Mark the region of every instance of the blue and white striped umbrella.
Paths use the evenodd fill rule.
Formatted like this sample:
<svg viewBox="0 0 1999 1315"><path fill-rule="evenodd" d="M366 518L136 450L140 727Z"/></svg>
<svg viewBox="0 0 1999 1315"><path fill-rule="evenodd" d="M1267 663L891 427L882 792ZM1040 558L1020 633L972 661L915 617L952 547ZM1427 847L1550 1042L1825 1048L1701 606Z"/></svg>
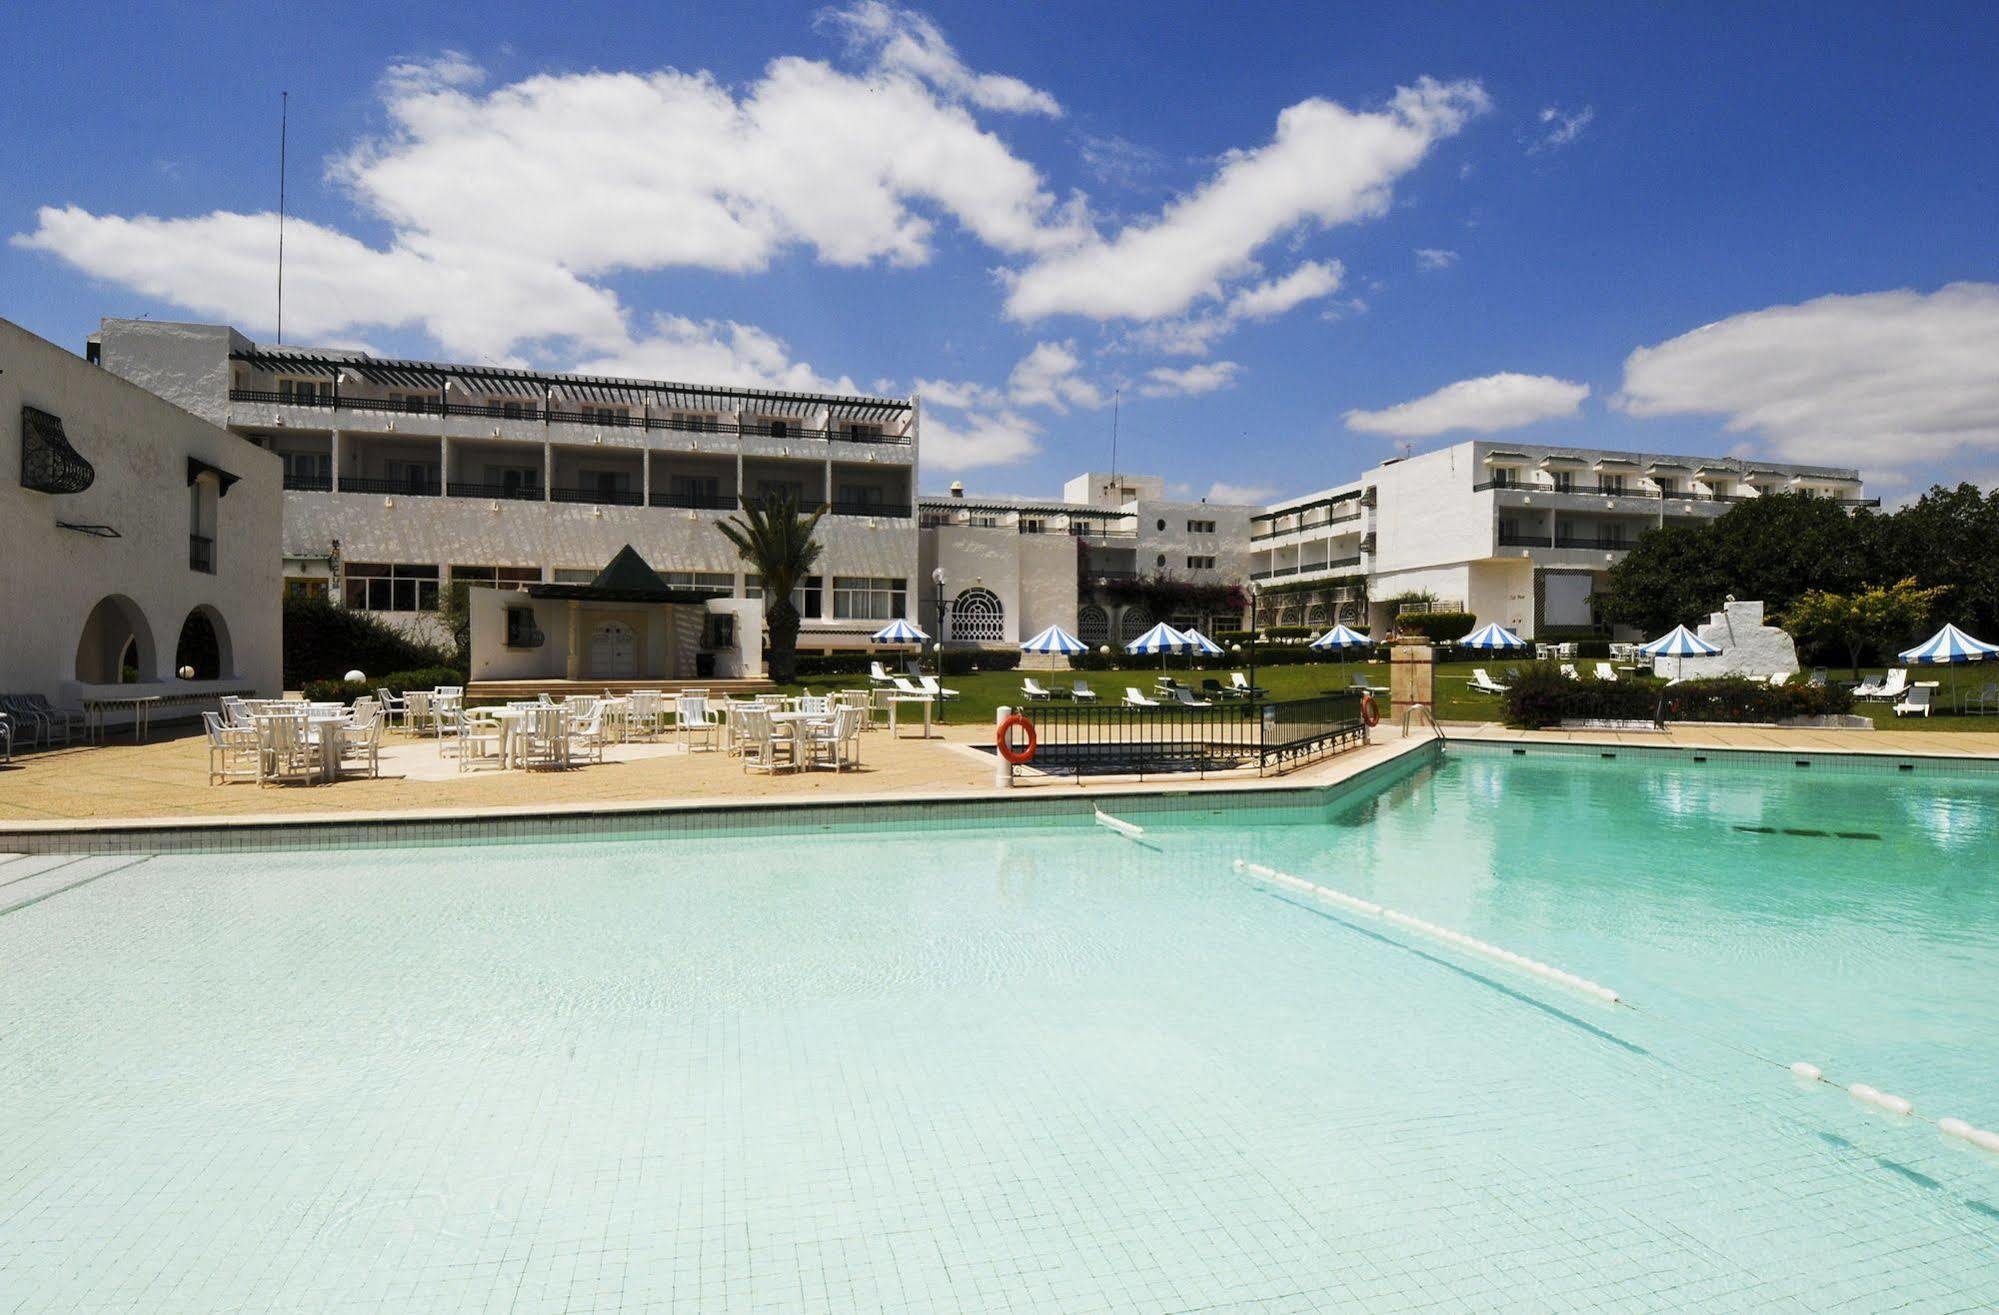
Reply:
<svg viewBox="0 0 1999 1315"><path fill-rule="evenodd" d="M1950 664L1988 660L1999 657L1999 645L1988 644L1961 631L1953 624L1948 624L1923 644L1900 653L1901 660L1913 664Z"/></svg>
<svg viewBox="0 0 1999 1315"><path fill-rule="evenodd" d="M894 644L921 643L928 640L927 634L919 628L904 620L898 619L871 635L871 642L878 644Z"/></svg>
<svg viewBox="0 0 1999 1315"><path fill-rule="evenodd" d="M1526 649L1530 646L1515 633L1496 623L1489 623L1457 641L1459 646L1484 651L1506 651Z"/></svg>
<svg viewBox="0 0 1999 1315"><path fill-rule="evenodd" d="M1160 622L1136 639L1125 645L1125 651L1130 654L1143 655L1184 652L1191 646L1183 634L1164 622Z"/></svg>
<svg viewBox="0 0 1999 1315"><path fill-rule="evenodd" d="M1702 639L1682 624L1669 633L1640 647L1639 652L1651 657L1681 657L1714 656L1722 652L1720 648Z"/></svg>
<svg viewBox="0 0 1999 1315"><path fill-rule="evenodd" d="M1021 645L1022 652L1071 656L1086 652L1087 648L1082 642L1058 625L1051 625Z"/></svg>
<svg viewBox="0 0 1999 1315"><path fill-rule="evenodd" d="M1197 628L1192 627L1180 632L1193 652L1204 655L1219 655L1224 651L1221 646L1210 639Z"/></svg>
<svg viewBox="0 0 1999 1315"><path fill-rule="evenodd" d="M1366 635L1352 630L1342 623L1336 625L1327 632L1311 641L1309 647L1314 650L1343 652L1349 649L1373 646L1373 641Z"/></svg>

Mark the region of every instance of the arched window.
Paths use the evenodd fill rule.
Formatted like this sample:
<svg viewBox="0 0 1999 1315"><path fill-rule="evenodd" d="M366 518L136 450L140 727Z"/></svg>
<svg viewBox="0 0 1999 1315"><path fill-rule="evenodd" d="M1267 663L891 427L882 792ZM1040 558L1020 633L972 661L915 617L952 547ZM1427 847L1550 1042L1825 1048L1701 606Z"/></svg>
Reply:
<svg viewBox="0 0 1999 1315"><path fill-rule="evenodd" d="M1085 604L1078 609L1076 620L1078 639L1094 648L1109 642L1110 632L1109 615L1103 607L1095 604Z"/></svg>
<svg viewBox="0 0 1999 1315"><path fill-rule="evenodd" d="M1125 607L1120 615L1118 629L1118 643L1126 644L1140 637L1153 626L1154 620L1149 611L1142 605L1130 605Z"/></svg>
<svg viewBox="0 0 1999 1315"><path fill-rule="evenodd" d="M1004 638L1004 617L1002 603L993 592L982 587L974 587L960 592L953 601L949 617L949 638L960 641L1001 642Z"/></svg>
<svg viewBox="0 0 1999 1315"><path fill-rule="evenodd" d="M86 684L113 684L131 682L151 682L158 678L153 638L143 613L129 596L109 595L99 601L88 614L76 648L75 679Z"/></svg>
<svg viewBox="0 0 1999 1315"><path fill-rule="evenodd" d="M1314 627L1321 627L1325 625L1327 614L1325 604L1318 602L1313 602L1306 607L1304 617L1305 624Z"/></svg>
<svg viewBox="0 0 1999 1315"><path fill-rule="evenodd" d="M184 621L177 644L174 665L176 674L190 669L194 672L190 679L213 680L235 675L226 622L213 607L202 605L192 610Z"/></svg>

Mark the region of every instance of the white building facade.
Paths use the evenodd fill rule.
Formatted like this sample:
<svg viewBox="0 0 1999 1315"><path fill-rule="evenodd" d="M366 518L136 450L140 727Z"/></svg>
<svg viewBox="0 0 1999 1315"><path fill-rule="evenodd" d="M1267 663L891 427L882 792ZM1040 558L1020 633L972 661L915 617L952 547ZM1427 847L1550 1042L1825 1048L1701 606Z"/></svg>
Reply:
<svg viewBox="0 0 1999 1315"><path fill-rule="evenodd" d="M1530 637L1599 629L1592 599L1607 572L1650 527L1710 520L1742 501L1778 493L1802 494L1867 507L1859 471L1846 468L1511 443L1480 440L1383 463L1353 482L1271 505L1252 519L1249 572L1267 600L1266 620L1314 625L1340 620L1379 628L1389 624L1398 595L1426 594L1438 610L1464 610Z"/></svg>
<svg viewBox="0 0 1999 1315"><path fill-rule="evenodd" d="M282 561L285 588L330 595L422 634L449 582L508 585L586 583L627 543L672 587L757 599L761 586L716 525L739 508L739 496L788 489L806 510L825 502L820 571L800 589L801 649L855 647L886 620L903 614L917 570L914 501L919 419L914 400L763 391L381 358L342 350L262 347L227 326L107 319L90 349L103 366L262 447L281 461L284 493Z"/></svg>
<svg viewBox="0 0 1999 1315"><path fill-rule="evenodd" d="M162 716L187 715L225 690L275 696L282 689L279 536L282 468L279 458L4 320L0 323L0 532L0 694L36 694L67 708L92 698L157 698Z"/></svg>
<svg viewBox="0 0 1999 1315"><path fill-rule="evenodd" d="M1014 645L1057 623L1093 647L1128 642L1162 619L1211 631L1242 624L1240 585L1247 579L1249 523L1257 506L1168 499L1163 478L1089 472L1067 482L1061 500L968 495L956 484L949 496L921 498L919 568L922 595L919 624L949 644Z"/></svg>

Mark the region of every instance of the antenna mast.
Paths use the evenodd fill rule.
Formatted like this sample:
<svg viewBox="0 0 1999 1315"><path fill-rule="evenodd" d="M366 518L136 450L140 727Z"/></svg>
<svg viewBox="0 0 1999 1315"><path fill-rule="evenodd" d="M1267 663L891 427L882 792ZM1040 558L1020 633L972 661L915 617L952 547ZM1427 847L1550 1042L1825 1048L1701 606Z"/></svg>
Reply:
<svg viewBox="0 0 1999 1315"><path fill-rule="evenodd" d="M280 346L283 342L283 281L284 235L286 212L287 141L288 133L288 91L282 91L281 96L280 176L280 200L278 226L276 341Z"/></svg>

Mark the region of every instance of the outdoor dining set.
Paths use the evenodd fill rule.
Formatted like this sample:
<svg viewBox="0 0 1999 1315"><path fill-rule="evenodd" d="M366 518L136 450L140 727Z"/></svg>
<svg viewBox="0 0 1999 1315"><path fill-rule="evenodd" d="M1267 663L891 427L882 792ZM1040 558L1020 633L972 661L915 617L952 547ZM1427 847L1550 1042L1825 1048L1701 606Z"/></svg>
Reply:
<svg viewBox="0 0 1999 1315"><path fill-rule="evenodd" d="M228 696L221 699L221 711L202 713L209 755L209 784L251 779L261 783L313 783L334 781L340 774L378 776L384 715L377 699L359 698L351 707L343 703L288 700L257 700Z"/></svg>

